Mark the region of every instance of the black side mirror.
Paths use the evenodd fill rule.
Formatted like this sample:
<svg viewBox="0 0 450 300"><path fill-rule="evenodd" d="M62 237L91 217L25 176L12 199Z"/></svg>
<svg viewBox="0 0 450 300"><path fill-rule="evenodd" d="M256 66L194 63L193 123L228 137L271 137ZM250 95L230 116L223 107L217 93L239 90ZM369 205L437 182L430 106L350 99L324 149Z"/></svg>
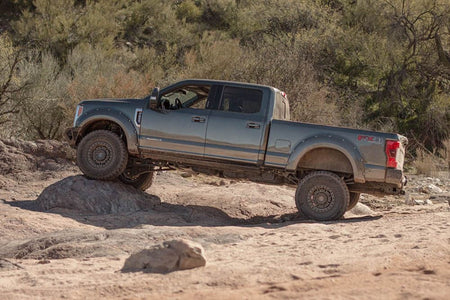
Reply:
<svg viewBox="0 0 450 300"><path fill-rule="evenodd" d="M159 93L160 89L157 87L155 88L154 88L150 97L149 102L149 108L153 110L156 110L158 107L158 103Z"/></svg>

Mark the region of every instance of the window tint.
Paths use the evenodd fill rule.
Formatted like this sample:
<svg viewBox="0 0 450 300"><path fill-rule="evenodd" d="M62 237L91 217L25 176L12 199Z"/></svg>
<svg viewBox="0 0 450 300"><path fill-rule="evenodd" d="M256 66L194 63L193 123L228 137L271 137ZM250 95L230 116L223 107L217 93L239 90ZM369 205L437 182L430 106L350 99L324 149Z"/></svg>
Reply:
<svg viewBox="0 0 450 300"><path fill-rule="evenodd" d="M225 87L222 98L220 109L225 111L245 113L257 113L261 110L262 98L262 94L261 90L232 87Z"/></svg>

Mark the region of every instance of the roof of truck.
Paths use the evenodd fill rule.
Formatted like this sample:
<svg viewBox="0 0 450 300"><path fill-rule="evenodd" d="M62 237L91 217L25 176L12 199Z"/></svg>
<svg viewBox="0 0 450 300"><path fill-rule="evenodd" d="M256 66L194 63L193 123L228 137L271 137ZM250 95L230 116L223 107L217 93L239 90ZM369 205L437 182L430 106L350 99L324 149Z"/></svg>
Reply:
<svg viewBox="0 0 450 300"><path fill-rule="evenodd" d="M172 84L166 87L165 88L165 89L169 87L176 86L194 84L198 85L199 84L204 84L211 85L215 84L226 85L232 85L260 87L270 88L275 89L275 88L271 86L253 83L249 83L233 81L220 80L204 79L188 79L180 81L179 81Z"/></svg>

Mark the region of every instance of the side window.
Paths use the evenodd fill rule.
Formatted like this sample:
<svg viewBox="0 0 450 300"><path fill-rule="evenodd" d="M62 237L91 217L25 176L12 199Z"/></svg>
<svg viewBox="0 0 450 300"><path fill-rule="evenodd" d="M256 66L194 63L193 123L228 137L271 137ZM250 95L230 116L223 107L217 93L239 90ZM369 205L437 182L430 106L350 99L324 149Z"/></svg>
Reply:
<svg viewBox="0 0 450 300"><path fill-rule="evenodd" d="M233 87L225 87L223 93L220 110L233 112L248 113L256 113L260 112L261 108L262 100L262 93L260 90L243 88Z"/></svg>
<svg viewBox="0 0 450 300"><path fill-rule="evenodd" d="M184 86L168 92L161 95L160 100L160 107L167 110L175 110L183 108L204 109L206 108L209 93L210 89L210 86Z"/></svg>
<svg viewBox="0 0 450 300"><path fill-rule="evenodd" d="M276 92L274 111L273 116L274 119L283 120L288 120L290 119L289 112L289 105L286 97L279 91Z"/></svg>

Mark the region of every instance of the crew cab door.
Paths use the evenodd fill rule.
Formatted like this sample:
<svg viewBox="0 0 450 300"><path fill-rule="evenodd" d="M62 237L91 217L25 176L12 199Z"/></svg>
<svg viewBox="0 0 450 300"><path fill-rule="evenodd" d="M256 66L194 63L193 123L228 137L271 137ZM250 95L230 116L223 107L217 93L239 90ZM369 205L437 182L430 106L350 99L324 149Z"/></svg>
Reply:
<svg viewBox="0 0 450 300"><path fill-rule="evenodd" d="M210 95L210 91L217 91L208 85L190 85L186 86L176 87L168 91L162 91L159 99L160 107L158 110L145 109L143 112L139 138L141 149L145 152L158 152L165 155L169 153L189 155L199 157L203 157L204 153L206 130L208 123L208 118L211 110L208 107L213 100Z"/></svg>
<svg viewBox="0 0 450 300"><path fill-rule="evenodd" d="M263 89L241 86L230 86L222 86L220 101L218 110L212 110L209 114L205 148L205 157L242 162L256 165L263 162L265 149L264 145L266 130L266 113L269 96L268 92Z"/></svg>

